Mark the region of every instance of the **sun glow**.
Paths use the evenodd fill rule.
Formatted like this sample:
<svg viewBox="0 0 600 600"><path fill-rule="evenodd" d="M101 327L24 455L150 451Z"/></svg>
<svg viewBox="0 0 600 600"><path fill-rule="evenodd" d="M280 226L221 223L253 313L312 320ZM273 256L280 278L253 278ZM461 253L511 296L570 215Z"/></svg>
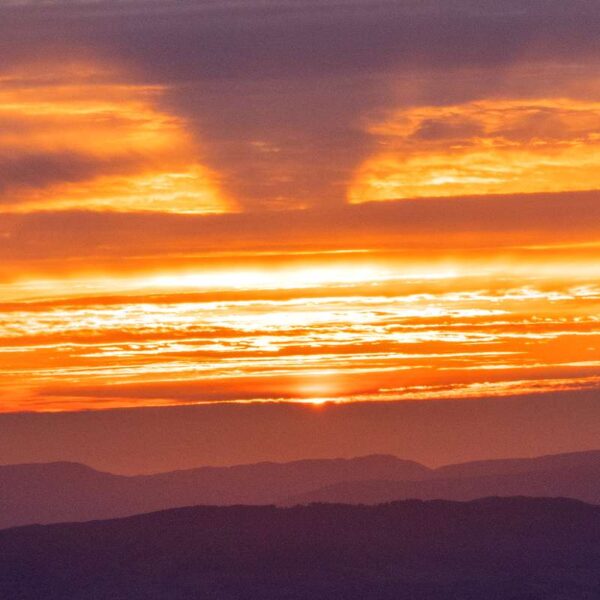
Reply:
<svg viewBox="0 0 600 600"><path fill-rule="evenodd" d="M381 282L395 277L392 271L380 266L365 266L360 264L353 266L319 266L300 268L250 270L238 271L223 271L210 273L184 273L177 275L164 275L150 278L144 283L151 288L202 289L206 288L229 289L297 289L315 287L326 285L335 285L354 284L368 282Z"/></svg>
<svg viewBox="0 0 600 600"><path fill-rule="evenodd" d="M494 394L533 393L590 386L600 377L600 288L588 269L570 263L548 275L520 262L520 271L508 263L493 268L465 262L426 272L417 264L408 265L399 258L377 262L367 254L361 260L340 256L336 265L328 255L325 265L291 263L242 271L235 264L212 271L132 275L123 278L67 279L37 288L31 279L22 298L14 297L14 284L0 290L4 300L0 308L0 397L7 398L2 410L59 410L215 402L297 402L317 406L327 403L469 396L478 393Z"/></svg>

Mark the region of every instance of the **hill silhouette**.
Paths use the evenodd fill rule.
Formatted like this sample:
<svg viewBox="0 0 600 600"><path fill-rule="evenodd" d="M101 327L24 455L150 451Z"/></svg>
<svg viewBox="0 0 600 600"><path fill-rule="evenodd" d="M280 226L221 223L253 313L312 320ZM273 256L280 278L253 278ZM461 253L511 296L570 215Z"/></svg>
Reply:
<svg viewBox="0 0 600 600"><path fill-rule="evenodd" d="M272 506L200 507L178 509L116 520L17 528L0 531L0 598L27 600L123 599L132 600L251 600L332 600L405 600L590 600L600 597L600 507L565 499L491 498L468 503L407 501L375 506L319 505L278 508Z"/></svg>
<svg viewBox="0 0 600 600"><path fill-rule="evenodd" d="M407 481L371 480L333 484L304 494L293 496L279 503L283 505L309 504L317 502L328 503L374 504L409 498L426 500L439 499L466 501L491 496L565 497L578 499L593 504L600 504L600 464L593 465L577 465L537 471L536 470L474 477L460 476L453 478L434 477L423 480Z"/></svg>
<svg viewBox="0 0 600 600"><path fill-rule="evenodd" d="M467 500L489 496L521 495L547 497L568 497L600 505L600 451L594 451L524 459L481 461L430 469L417 463L382 454L351 459L304 460L287 463L262 463L229 467L209 467L145 476L123 476L100 472L77 463L59 463L0 466L0 528L37 523L46 523L113 518L177 507L196 505L274 504L287 505L317 502L366 503L372 504L409 498Z"/></svg>
<svg viewBox="0 0 600 600"><path fill-rule="evenodd" d="M112 518L182 506L198 505L271 504L280 499L338 482L377 478L399 480L426 477L430 470L417 463L382 454L351 459L304 460L285 463L261 463L228 467L207 467L152 475L124 476L101 472L77 463L55 463L0 466L0 528L36 523L47 523Z"/></svg>

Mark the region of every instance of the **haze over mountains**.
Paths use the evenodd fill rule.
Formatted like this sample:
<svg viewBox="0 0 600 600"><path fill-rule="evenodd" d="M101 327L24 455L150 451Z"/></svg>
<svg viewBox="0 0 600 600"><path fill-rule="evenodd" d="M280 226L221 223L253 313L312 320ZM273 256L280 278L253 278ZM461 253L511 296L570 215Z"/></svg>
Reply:
<svg viewBox="0 0 600 600"><path fill-rule="evenodd" d="M0 531L0 597L24 600L114 600L209 599L220 600L321 600L337 598L348 600L450 600L592 600L600 596L600 508L567 499L489 498L468 503L407 501L375 506L321 505L288 508L264 507L199 507L178 509L117 520L27 527Z"/></svg>
<svg viewBox="0 0 600 600"><path fill-rule="evenodd" d="M600 450L525 459L478 461L432 469L418 463L382 454L350 459L305 460L286 463L262 463L229 467L207 467L152 475L124 476L101 472L80 464L62 463L12 465L0 467L0 528L31 524L114 518L171 508L195 505L291 505L321 502L374 504L405 499L425 499L468 500L490 496L517 496L566 497L600 505Z"/></svg>

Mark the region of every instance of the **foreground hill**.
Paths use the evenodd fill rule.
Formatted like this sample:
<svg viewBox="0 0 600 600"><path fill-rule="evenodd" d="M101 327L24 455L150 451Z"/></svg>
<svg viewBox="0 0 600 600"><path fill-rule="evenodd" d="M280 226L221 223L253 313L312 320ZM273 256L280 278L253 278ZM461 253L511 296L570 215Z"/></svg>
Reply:
<svg viewBox="0 0 600 600"><path fill-rule="evenodd" d="M316 502L365 503L373 504L407 498L467 500L489 496L525 495L529 496L568 497L600 505L600 451L522 459L482 461L431 469L417 463L382 454L352 459L305 460L288 463L263 463L223 468L208 467L154 475L125 477L102 472L74 463L31 464L0 467L0 528L29 524L106 519L177 507L194 505L275 504L289 505Z"/></svg>
<svg viewBox="0 0 600 600"><path fill-rule="evenodd" d="M109 521L18 528L0 531L0 597L24 600L116 600L180 600L186 599L237 600L324 599L365 600L469 600L590 600L600 597L600 508L565 499L493 498L466 503L406 501L376 506L320 505L285 509L272 507L201 507L180 509Z"/></svg>

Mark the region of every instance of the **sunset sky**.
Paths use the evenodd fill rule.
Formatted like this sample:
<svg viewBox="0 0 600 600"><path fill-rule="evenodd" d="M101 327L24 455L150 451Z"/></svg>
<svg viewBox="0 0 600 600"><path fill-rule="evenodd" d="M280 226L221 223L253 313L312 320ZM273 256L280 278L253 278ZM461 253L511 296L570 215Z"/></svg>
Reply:
<svg viewBox="0 0 600 600"><path fill-rule="evenodd" d="M249 403L300 403L302 412L355 403L380 415L381 403L488 400L527 397L533 401L586 394L600 419L600 4L594 0L334 0L52 0L0 0L0 412L0 427L16 427L13 413L65 413L179 405L237 404L243 413ZM381 451L374 432L360 451ZM5 446L10 460L30 456ZM241 436L244 420L237 416L230 421ZM212 461L244 460L220 453Z"/></svg>

